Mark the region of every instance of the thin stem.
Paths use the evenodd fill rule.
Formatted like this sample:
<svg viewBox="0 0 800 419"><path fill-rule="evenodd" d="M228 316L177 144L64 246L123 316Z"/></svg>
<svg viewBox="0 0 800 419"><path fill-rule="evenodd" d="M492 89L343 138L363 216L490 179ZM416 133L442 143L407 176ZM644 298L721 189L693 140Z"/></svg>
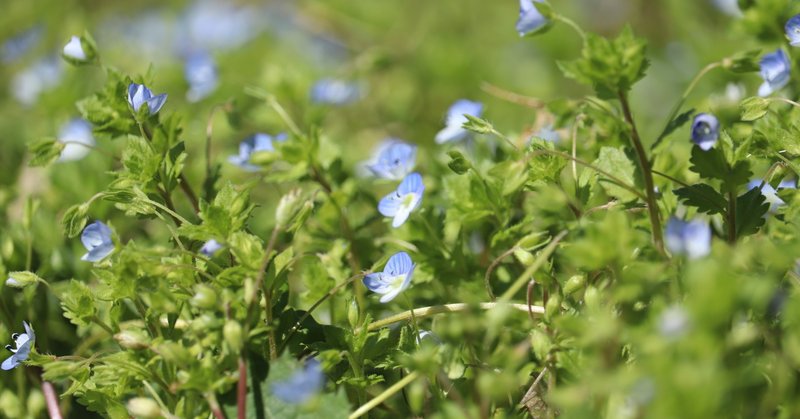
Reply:
<svg viewBox="0 0 800 419"><path fill-rule="evenodd" d="M737 238L736 237L737 233L736 228L736 193L731 189L728 193L728 204L727 217L728 241L731 245L735 244Z"/></svg>
<svg viewBox="0 0 800 419"><path fill-rule="evenodd" d="M264 297L266 302L265 312L267 325L269 329L268 334L270 356L272 360L277 358L277 348L275 334L272 325L272 305L271 301L272 297L271 287L267 286L264 281L267 269L272 258L271 255L275 247L279 233L282 229L281 225L276 225L273 230L265 250L265 254L258 272L254 285L253 295L247 296L248 310L247 317L247 321L245 325L245 336L248 336L258 299L256 297L257 290L263 288Z"/></svg>
<svg viewBox="0 0 800 419"><path fill-rule="evenodd" d="M777 101L786 103L796 107L800 107L800 103L791 100L786 98L780 97L775 97L767 99L770 101Z"/></svg>
<svg viewBox="0 0 800 419"><path fill-rule="evenodd" d="M514 149L518 151L520 149L519 148L510 138L503 134L497 131L496 129L492 128L490 132L493 135L505 141Z"/></svg>
<svg viewBox="0 0 800 419"><path fill-rule="evenodd" d="M277 353L280 353L285 349L285 347L296 332L300 328L302 324L311 314L314 311L327 300L349 284L357 279L363 278L366 274L360 273L351 277L345 281L333 287L331 290L318 300L306 311L289 331L286 336L282 341Z"/></svg>
<svg viewBox="0 0 800 419"><path fill-rule="evenodd" d="M500 302L506 302L510 300L513 295L527 283L532 276L545 262L555 251L559 243L567 235L567 230L563 230L544 248L542 252L537 258L517 279L506 291L500 298ZM523 305L527 312L528 310L528 305Z"/></svg>
<svg viewBox="0 0 800 419"><path fill-rule="evenodd" d="M211 411L216 419L226 419L226 418L220 406L217 398L214 392L209 391L203 394L208 404Z"/></svg>
<svg viewBox="0 0 800 419"><path fill-rule="evenodd" d="M182 172L179 177L179 184L181 189L184 193L187 198L190 202L196 214L200 212L198 199L190 184L185 176Z"/></svg>
<svg viewBox="0 0 800 419"><path fill-rule="evenodd" d="M579 124L583 120L583 115L578 115L575 120L572 129L572 149L571 147L572 155L572 159L571 163L572 173L575 183L577 190L578 183L577 166L577 162L574 160L577 159L577 135Z"/></svg>
<svg viewBox="0 0 800 419"><path fill-rule="evenodd" d="M678 179L664 173L656 170L652 170L652 173L658 175L678 184L684 187L690 187L690 185Z"/></svg>
<svg viewBox="0 0 800 419"><path fill-rule="evenodd" d="M517 104L534 109L543 109L547 104L543 101L539 99L518 94L501 88L487 82L482 82L481 87L482 90L491 95L508 102Z"/></svg>
<svg viewBox="0 0 800 419"><path fill-rule="evenodd" d="M237 386L237 419L246 419L246 407L247 385L247 366L244 357L244 352L239 358L238 364L239 374L239 380Z"/></svg>
<svg viewBox="0 0 800 419"><path fill-rule="evenodd" d="M566 24L576 31L576 32L581 38L583 43L586 44L586 35L584 31L575 22L570 19L556 13L553 17L554 20L559 21Z"/></svg>
<svg viewBox="0 0 800 419"><path fill-rule="evenodd" d="M163 210L173 217L180 221L181 223L190 224L192 224L191 223L176 212L165 206L155 201L149 200L149 199L145 201Z"/></svg>
<svg viewBox="0 0 800 419"><path fill-rule="evenodd" d="M62 419L62 415L61 413L57 394L52 384L48 381L43 380L41 384L43 394L45 399L48 412L50 419Z"/></svg>
<svg viewBox="0 0 800 419"><path fill-rule="evenodd" d="M418 308L400 313L371 323L366 326L368 331L372 331L397 323L409 320L413 317L418 319L432 316L437 314L463 312L475 308L479 308L485 310L490 310L499 307L508 307L528 313L529 309L528 304L522 304L498 302L486 302L477 304L456 303ZM538 314L544 314L544 307L538 306L531 306L530 310ZM356 335L361 330L355 330Z"/></svg>
<svg viewBox="0 0 800 419"><path fill-rule="evenodd" d="M513 254L519 247L518 246L514 246L495 258L489 266L485 274L484 279L484 285L490 300L494 302L496 298L492 290L490 279L493 272L503 259L508 256Z"/></svg>
<svg viewBox="0 0 800 419"><path fill-rule="evenodd" d="M420 374L416 370L405 377L365 404L361 406L354 412L348 416L348 419L355 419L361 417L372 409L379 405L401 390L406 386L418 378Z"/></svg>
<svg viewBox="0 0 800 419"><path fill-rule="evenodd" d="M627 95L624 91L619 91L618 97L622 106L623 114L631 130L631 141L636 152L640 170L644 179L648 210L652 227L652 233L654 245L660 254L665 255L663 240L663 232L661 226L660 216L655 193L652 173L651 164L647 156L632 115L628 100Z"/></svg>
<svg viewBox="0 0 800 419"><path fill-rule="evenodd" d="M104 322L96 315L93 315L91 319L92 321L106 331L109 335L113 337L115 333L111 327Z"/></svg>
<svg viewBox="0 0 800 419"><path fill-rule="evenodd" d="M182 224L181 220L171 213L177 214L175 209L174 204L169 193L167 193L164 189L159 186L155 186L164 201L167 208L169 208L171 212L170 215L176 225L180 226Z"/></svg>
<svg viewBox="0 0 800 419"><path fill-rule="evenodd" d="M170 413L169 409L149 382L143 380L142 382L145 388L150 394L162 410L162 412L166 417L170 419L174 419L176 417Z"/></svg>
<svg viewBox="0 0 800 419"><path fill-rule="evenodd" d="M622 180L608 172L590 163L578 158L574 158L569 154L556 150L542 149L538 149L530 153L530 155L545 154L557 155L566 159L574 161L583 166L587 167L608 178L612 182L634 194L645 202L647 198L646 195L631 185L628 184Z"/></svg>

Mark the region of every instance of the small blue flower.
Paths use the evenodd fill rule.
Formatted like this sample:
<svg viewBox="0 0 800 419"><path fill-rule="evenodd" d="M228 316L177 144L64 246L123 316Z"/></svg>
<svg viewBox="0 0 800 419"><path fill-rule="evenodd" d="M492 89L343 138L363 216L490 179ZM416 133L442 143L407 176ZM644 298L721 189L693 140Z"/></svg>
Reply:
<svg viewBox="0 0 800 419"><path fill-rule="evenodd" d="M407 253L402 251L391 256L386 265L383 272L372 273L365 276L362 283L370 290L383 296L378 300L382 303L389 302L403 291L409 287L415 267L416 267Z"/></svg>
<svg viewBox="0 0 800 419"><path fill-rule="evenodd" d="M261 133L256 133L239 144L239 155L233 155L228 158L229 162L238 166L247 171L259 171L260 167L251 163L250 162L251 155L256 152L273 152L274 148L273 141L284 142L288 137L285 133L281 133L273 137L267 134Z"/></svg>
<svg viewBox="0 0 800 419"><path fill-rule="evenodd" d="M540 29L549 22L535 7L534 2L543 2L543 0L520 0L520 15L516 25L516 29L520 36L524 36Z"/></svg>
<svg viewBox="0 0 800 419"><path fill-rule="evenodd" d="M7 64L17 60L33 48L40 40L43 32L41 26L35 26L5 41L0 48L0 61Z"/></svg>
<svg viewBox="0 0 800 419"><path fill-rule="evenodd" d="M374 175L380 178L395 180L402 179L414 169L417 147L396 139L386 139L378 149L373 163L367 166Z"/></svg>
<svg viewBox="0 0 800 419"><path fill-rule="evenodd" d="M109 255L113 251L115 247L111 237L112 232L108 226L99 221L95 221L84 229L81 235L81 241L88 252L80 260L92 262L96 262L100 261Z"/></svg>
<svg viewBox="0 0 800 419"><path fill-rule="evenodd" d="M711 149L717 141L719 134L719 121L714 115L706 113L700 113L695 116L693 122L692 127L691 140L703 150L707 151Z"/></svg>
<svg viewBox="0 0 800 419"><path fill-rule="evenodd" d="M759 88L758 94L763 98L782 88L789 82L790 76L790 70L791 64L787 55L781 48L773 53L767 54L763 56L760 62L760 73L765 82Z"/></svg>
<svg viewBox="0 0 800 419"><path fill-rule="evenodd" d="M287 403L294 404L303 404L316 394L323 388L325 381L325 377L321 367L320 362L313 358L307 360L303 369L295 372L287 380L274 382L271 387L272 393L279 399Z"/></svg>
<svg viewBox="0 0 800 419"><path fill-rule="evenodd" d="M6 345L6 349L12 352L12 356L4 360L1 366L2 370L10 370L16 367L21 363L27 360L35 342L35 334L32 328L26 322L22 322L26 333L16 334L18 333L12 334L12 341L13 339L16 346Z"/></svg>
<svg viewBox="0 0 800 419"><path fill-rule="evenodd" d="M543 127L537 132L534 135L534 137L537 137L549 142L555 143L560 141L560 136L558 132L554 129L552 124Z"/></svg>
<svg viewBox="0 0 800 419"><path fill-rule="evenodd" d="M689 317L685 310L680 306L675 305L665 309L661 314L659 321L659 331L664 337L670 340L676 340L685 334L689 328Z"/></svg>
<svg viewBox="0 0 800 419"><path fill-rule="evenodd" d="M323 79L316 82L312 87L310 93L311 100L315 103L337 105L344 105L358 100L361 96L361 87L356 83L348 82L343 80L331 79Z"/></svg>
<svg viewBox="0 0 800 419"><path fill-rule="evenodd" d="M448 110L445 121L445 128L439 131L436 135L435 140L437 144L460 140L467 137L470 133L461 126L469 120L463 115L468 115L476 117L480 117L483 110L483 104L464 99L462 99L455 102Z"/></svg>
<svg viewBox="0 0 800 419"><path fill-rule="evenodd" d="M63 54L67 57L79 61L83 61L87 60L87 55L83 48L80 37L76 36L72 36L70 40L63 48Z"/></svg>
<svg viewBox="0 0 800 419"><path fill-rule="evenodd" d="M705 256L710 253L711 247L711 230L707 222L700 220L695 220L688 222L683 221L672 216L667 223L665 239L667 248L675 255L686 254L690 259L694 259Z"/></svg>
<svg viewBox="0 0 800 419"><path fill-rule="evenodd" d="M762 195L766 198L766 202L770 205L769 212L774 214L780 206L785 205L785 202L778 196L777 191L781 189L796 189L795 181L791 180L782 180L778 186L777 190L768 183L764 181L764 185L761 189ZM753 179L748 184L748 190L760 187L762 182L762 179Z"/></svg>
<svg viewBox="0 0 800 419"><path fill-rule="evenodd" d="M211 239L204 243L200 250L200 253L210 258L218 251L224 247L223 245L214 239Z"/></svg>
<svg viewBox="0 0 800 419"><path fill-rule="evenodd" d="M142 105L147 104L150 116L156 114L163 106L167 99L167 93L153 96L151 90L141 84L131 83L128 88L128 101L134 111L138 113Z"/></svg>
<svg viewBox="0 0 800 419"><path fill-rule="evenodd" d="M795 15L786 22L785 27L785 32L786 36L789 40L791 45L795 47L800 47L800 15Z"/></svg>
<svg viewBox="0 0 800 419"><path fill-rule="evenodd" d="M37 100L40 94L57 86L60 82L63 76L63 66L62 61L57 55L40 59L17 75L11 80L11 89L14 96L21 104L28 106L33 105Z"/></svg>
<svg viewBox="0 0 800 419"><path fill-rule="evenodd" d="M61 127L58 136L58 141L65 144L58 161L65 162L79 160L86 156L95 144L95 140L92 134L92 127L90 123L80 118L75 118L70 121Z"/></svg>
<svg viewBox="0 0 800 419"><path fill-rule="evenodd" d="M184 65L184 74L190 88L186 95L188 102L196 102L210 95L216 88L218 84L218 75L216 65L212 57L208 54L201 51L190 54L186 59Z"/></svg>
<svg viewBox="0 0 800 419"><path fill-rule="evenodd" d="M715 6L721 11L731 16L738 17L742 15L742 13L738 5L738 0L712 0Z"/></svg>
<svg viewBox="0 0 800 419"><path fill-rule="evenodd" d="M415 172L406 176L394 192L387 195L379 202L378 209L381 214L388 217L393 217L392 227L396 228L402 225L408 218L411 212L420 206L425 187L422 181L421 175Z"/></svg>

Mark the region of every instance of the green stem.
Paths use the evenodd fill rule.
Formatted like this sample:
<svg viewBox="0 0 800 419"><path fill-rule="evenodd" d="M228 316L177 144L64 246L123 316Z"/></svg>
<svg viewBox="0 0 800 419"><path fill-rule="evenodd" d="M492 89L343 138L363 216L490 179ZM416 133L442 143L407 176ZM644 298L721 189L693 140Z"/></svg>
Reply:
<svg viewBox="0 0 800 419"><path fill-rule="evenodd" d="M245 326L244 336L248 336L250 331L250 326L255 315L258 302L256 295L258 289L262 289L266 303L265 313L266 317L267 325L269 329L268 334L270 358L275 359L278 357L276 339L272 323L272 292L271 287L264 283L267 269L272 258L271 255L275 247L279 233L282 229L282 226L276 225L273 230L265 250L265 254L262 260L253 288L253 294L246 297L246 302L248 306L247 319Z"/></svg>
<svg viewBox="0 0 800 419"><path fill-rule="evenodd" d="M644 148L633 118L628 100L627 95L624 91L619 91L618 96L621 103L624 117L630 128L631 132L630 138L635 150L639 167L644 180L647 206L652 228L652 235L654 244L659 253L665 255L663 239L663 232L661 226L660 215L655 192L651 165Z"/></svg>
<svg viewBox="0 0 800 419"><path fill-rule="evenodd" d="M735 192L732 190L728 192L728 208L727 212L728 236L728 241L731 245L735 244L737 238L736 235L737 234L736 229L736 196Z"/></svg>
<svg viewBox="0 0 800 419"><path fill-rule="evenodd" d="M347 418L350 419L355 419L360 417L379 405L401 390L407 385L417 379L420 375L417 371L414 371L365 404L360 407Z"/></svg>
<svg viewBox="0 0 800 419"><path fill-rule="evenodd" d="M522 304L498 302L486 302L477 304L456 303L418 308L397 314L371 323L366 326L368 331L372 331L397 323L412 319L412 317L418 319L432 316L437 314L463 312L468 311L474 308L479 308L485 310L490 310L499 307L508 307L525 312L529 312L529 306L526 304ZM538 306L530 306L531 310L535 313L540 314L544 314L544 307ZM359 328L354 333L359 333Z"/></svg>
<svg viewBox="0 0 800 419"><path fill-rule="evenodd" d="M569 26L576 31L576 32L581 38L583 43L586 44L586 35L584 31L575 22L568 18L559 14L555 14L553 17L553 20L559 21Z"/></svg>
<svg viewBox="0 0 800 419"><path fill-rule="evenodd" d="M567 230L565 230L560 233L544 248L542 252L537 258L517 279L506 291L499 299L500 302L508 302L515 293L521 289L524 285L528 283L529 278L539 269L554 252L560 242L567 235ZM526 312L528 306L525 304Z"/></svg>

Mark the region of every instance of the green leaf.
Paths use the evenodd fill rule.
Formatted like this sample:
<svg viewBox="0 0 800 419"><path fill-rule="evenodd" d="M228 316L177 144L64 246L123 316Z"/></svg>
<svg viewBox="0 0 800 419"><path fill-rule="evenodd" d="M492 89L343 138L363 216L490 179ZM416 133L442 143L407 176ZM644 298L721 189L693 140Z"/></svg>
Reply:
<svg viewBox="0 0 800 419"><path fill-rule="evenodd" d="M634 179L635 165L627 156L621 148L607 147L602 147L598 157L593 163L596 166L613 175L629 185L634 185ZM612 182L602 179L601 185L608 195L615 197L625 202L633 200L638 197L630 191Z"/></svg>
<svg viewBox="0 0 800 419"><path fill-rule="evenodd" d="M126 139L126 147L122 154L121 161L127 170L126 175L131 178L145 184L152 181L156 178L161 161L161 157L154 151L150 143L145 139L140 136L129 135Z"/></svg>
<svg viewBox="0 0 800 419"><path fill-rule="evenodd" d="M97 313L97 309L95 305L95 298L90 289L83 283L72 279L60 295L62 309L64 312L64 316L77 326L86 326L91 323L92 319Z"/></svg>
<svg viewBox="0 0 800 419"><path fill-rule="evenodd" d="M58 158L65 147L65 143L51 139L43 139L29 144L29 152L33 155L29 163L30 166L47 166Z"/></svg>
<svg viewBox="0 0 800 419"><path fill-rule="evenodd" d="M666 137L676 130L681 127L689 121L694 113L695 109L691 109L678 115L673 119L669 122L656 141L653 146L653 148L664 138Z"/></svg>
<svg viewBox="0 0 800 419"><path fill-rule="evenodd" d="M762 118L767 113L770 102L770 100L762 97L751 97L746 99L745 99L740 103L741 117L742 121L753 121Z"/></svg>
<svg viewBox="0 0 800 419"><path fill-rule="evenodd" d="M744 194L738 197L736 201L736 225L737 237L741 237L747 235L756 233L765 222L764 216L770 208L760 188L753 188Z"/></svg>
<svg viewBox="0 0 800 419"><path fill-rule="evenodd" d="M735 73L741 73L758 72L760 68L759 62L761 57L761 50L755 49L757 50L752 50L741 52L723 61L723 67Z"/></svg>
<svg viewBox="0 0 800 419"><path fill-rule="evenodd" d="M716 147L706 151L704 151L695 145L692 149L690 161L691 165L690 170L707 179L719 179L724 183L723 189L727 191L732 191L738 186L747 183L752 175L748 161L739 161L731 168L725 158L724 153Z"/></svg>
<svg viewBox="0 0 800 419"><path fill-rule="evenodd" d="M725 213L727 205L726 199L713 188L706 184L697 184L677 189L673 191L686 205L696 207L699 212L711 214Z"/></svg>
<svg viewBox="0 0 800 419"><path fill-rule="evenodd" d="M89 207L89 203L83 203L81 204L74 205L67 209L62 219L62 226L67 237L70 238L74 237L81 233L87 222L87 215Z"/></svg>

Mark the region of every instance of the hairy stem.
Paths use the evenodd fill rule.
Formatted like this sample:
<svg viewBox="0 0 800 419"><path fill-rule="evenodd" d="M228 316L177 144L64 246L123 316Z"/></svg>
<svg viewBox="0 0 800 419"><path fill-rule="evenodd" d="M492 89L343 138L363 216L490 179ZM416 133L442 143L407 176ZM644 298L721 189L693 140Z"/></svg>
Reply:
<svg viewBox="0 0 800 419"><path fill-rule="evenodd" d="M62 419L62 416L58 400L58 396L52 384L48 381L43 380L41 384L43 394L45 399L48 412L50 419Z"/></svg>
<svg viewBox="0 0 800 419"><path fill-rule="evenodd" d="M568 230L564 230L557 235L543 250L541 254L537 258L517 279L506 291L500 298L500 302L508 302L514 294L527 284L530 278L546 261L556 249L561 240L566 236ZM525 304L526 310L528 306Z"/></svg>
<svg viewBox="0 0 800 419"><path fill-rule="evenodd" d="M475 308L479 308L485 310L490 310L499 307L508 307L525 312L529 312L529 306L526 304L521 304L497 302L485 302L477 304L456 303L418 308L400 313L371 323L366 326L368 331L372 331L397 323L409 320L413 317L418 319L432 316L437 314L463 312ZM538 306L530 306L530 310L537 314L544 314L544 307ZM357 329L354 333L358 334L360 330Z"/></svg>
<svg viewBox="0 0 800 419"><path fill-rule="evenodd" d="M618 95L622 108L624 117L630 128L631 132L630 138L635 150L637 157L638 165L644 180L647 206L652 228L653 243L661 255L665 254L663 240L663 233L661 225L659 209L657 205L651 166L634 121L626 93L621 90Z"/></svg>

